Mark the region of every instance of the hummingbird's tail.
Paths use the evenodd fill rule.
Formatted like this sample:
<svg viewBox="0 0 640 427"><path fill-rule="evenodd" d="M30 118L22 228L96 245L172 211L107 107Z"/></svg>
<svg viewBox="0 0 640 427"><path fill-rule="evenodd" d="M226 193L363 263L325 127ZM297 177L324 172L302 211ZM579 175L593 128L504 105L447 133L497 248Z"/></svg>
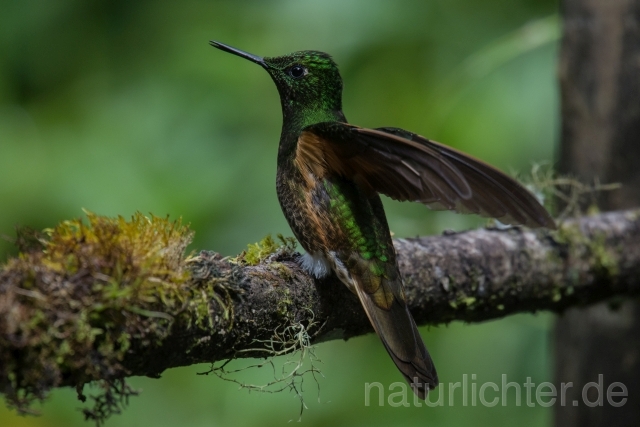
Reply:
<svg viewBox="0 0 640 427"><path fill-rule="evenodd" d="M383 284L375 293L369 293L361 286L355 286L360 301L371 323L394 362L412 388L415 394L423 400L428 391L438 386L438 377L435 367L418 331L415 323L403 299L397 297L400 295L385 295L393 300L385 309L375 302L382 296L378 293L389 291L388 284Z"/></svg>

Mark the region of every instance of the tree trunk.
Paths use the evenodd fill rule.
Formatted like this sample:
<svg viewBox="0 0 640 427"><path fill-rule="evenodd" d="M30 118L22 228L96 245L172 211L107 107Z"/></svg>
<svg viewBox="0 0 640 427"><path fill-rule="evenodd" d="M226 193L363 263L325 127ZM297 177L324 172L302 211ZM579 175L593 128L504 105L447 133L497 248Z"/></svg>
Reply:
<svg viewBox="0 0 640 427"><path fill-rule="evenodd" d="M582 181L620 182L622 189L598 195L598 204L601 209L609 210L640 206L640 0L563 0L564 30L560 62L560 78L562 105L562 136L560 172L573 174ZM564 427L581 426L640 426L640 305L633 300L618 304L602 303L587 309L572 308L557 322L555 334L556 370L556 384L573 382L573 387L568 389L566 405L555 406L555 425ZM598 382L599 374L603 375L603 405L591 407L585 404L582 396L583 386L590 382ZM610 406L606 397L607 386L613 382L622 382L628 390L628 401L621 407ZM598 396L587 394L588 401L595 402Z"/></svg>

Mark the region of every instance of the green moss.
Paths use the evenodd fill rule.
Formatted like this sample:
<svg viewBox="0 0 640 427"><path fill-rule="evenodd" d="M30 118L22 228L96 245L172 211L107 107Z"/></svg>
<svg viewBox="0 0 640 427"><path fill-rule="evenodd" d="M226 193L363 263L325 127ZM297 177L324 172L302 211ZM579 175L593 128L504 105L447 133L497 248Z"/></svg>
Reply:
<svg viewBox="0 0 640 427"><path fill-rule="evenodd" d="M577 223L563 223L557 230L555 233L555 238L558 243L567 245L571 248L575 247L577 244L585 242L586 240Z"/></svg>
<svg viewBox="0 0 640 427"><path fill-rule="evenodd" d="M0 352L0 383L8 404L23 412L28 412L30 404L37 399L45 399L48 390L64 382L76 384L81 391L82 384L96 380L102 380L105 393L130 392L128 386L115 382L127 372L121 364L134 341L150 346L157 345L166 337L177 315L194 304L202 304L209 294L199 289L191 291L186 285L189 274L185 266L185 249L192 237L191 231L179 222L138 213L130 219L104 217L86 211L86 222L80 219L65 221L41 234L29 234L37 238L21 239L30 243L21 245L22 254L10 260L0 269L0 306L16 308L5 312L0 321L0 347L14 350ZM99 421L118 410L117 406L98 407L100 402L115 401L98 396L93 410L85 410L85 416ZM21 345L15 346L15 337L20 337Z"/></svg>
<svg viewBox="0 0 640 427"><path fill-rule="evenodd" d="M289 281L293 278L293 274L291 270L284 264L279 262L273 262L270 264L270 268L275 269L279 276L283 278L285 281Z"/></svg>
<svg viewBox="0 0 640 427"><path fill-rule="evenodd" d="M471 288L470 286L471 291L476 292L478 289L481 283L484 279L484 275L482 271L478 268L473 267L468 273L468 276L471 282Z"/></svg>
<svg viewBox="0 0 640 427"><path fill-rule="evenodd" d="M277 236L277 241L270 235L268 235L259 242L253 244L249 244L247 249L244 254L240 258L250 265L256 265L262 262L270 255L274 254L279 251L294 252L297 244L295 239L291 237L283 237L280 233Z"/></svg>
<svg viewBox="0 0 640 427"><path fill-rule="evenodd" d="M590 250L595 262L595 269L597 274L602 276L609 277L617 275L619 268L615 258L609 251L606 246L606 235L595 235L591 240L587 242Z"/></svg>
<svg viewBox="0 0 640 427"><path fill-rule="evenodd" d="M607 248L605 234L596 234L589 239L582 233L577 224L568 225L564 224L558 229L555 235L556 241L567 246L570 256L584 256L585 253L593 259L591 263L596 274L601 276L608 277L618 274L618 265L615 257ZM578 284L579 278L576 272L568 270L567 274L572 284Z"/></svg>
<svg viewBox="0 0 640 427"><path fill-rule="evenodd" d="M278 316L284 318L288 317L289 313L289 309L293 302L290 296L290 292L288 288L284 288L281 292L278 293L278 297L277 312Z"/></svg>
<svg viewBox="0 0 640 427"><path fill-rule="evenodd" d="M588 243L588 242L584 235L580 230L578 224L564 223L563 222L553 234L555 240L559 245L563 245L567 248L566 252L569 257L574 256L578 256L578 248ZM570 266L565 273L570 285L578 285L580 279L578 271ZM560 259L556 251L549 251L549 262L564 264L567 260ZM552 299L555 295L551 295Z"/></svg>
<svg viewBox="0 0 640 427"><path fill-rule="evenodd" d="M468 307L471 308L476 302L476 298L474 297L465 297L460 301Z"/></svg>

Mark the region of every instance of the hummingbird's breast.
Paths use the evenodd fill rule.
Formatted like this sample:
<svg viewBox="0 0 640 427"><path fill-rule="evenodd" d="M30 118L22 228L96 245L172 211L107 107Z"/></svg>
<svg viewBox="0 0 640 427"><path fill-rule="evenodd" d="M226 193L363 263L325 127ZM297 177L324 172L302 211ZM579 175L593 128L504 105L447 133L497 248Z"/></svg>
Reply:
<svg viewBox="0 0 640 427"><path fill-rule="evenodd" d="M325 188L323 181L315 177L308 179L292 162L279 162L276 183L277 194L283 212L294 234L304 249L310 253L322 254L338 243L339 227L331 221L330 214L331 199Z"/></svg>

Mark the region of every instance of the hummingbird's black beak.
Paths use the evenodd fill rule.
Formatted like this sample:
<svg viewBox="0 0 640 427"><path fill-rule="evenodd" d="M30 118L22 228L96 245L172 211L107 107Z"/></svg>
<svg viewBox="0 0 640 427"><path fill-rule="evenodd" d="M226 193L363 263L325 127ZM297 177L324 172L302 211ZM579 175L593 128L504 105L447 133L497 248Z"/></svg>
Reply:
<svg viewBox="0 0 640 427"><path fill-rule="evenodd" d="M246 52L232 47L216 41L209 41L210 45L214 47L219 49L241 57L249 60L260 65L265 68L268 68L268 65L265 63L263 58Z"/></svg>

